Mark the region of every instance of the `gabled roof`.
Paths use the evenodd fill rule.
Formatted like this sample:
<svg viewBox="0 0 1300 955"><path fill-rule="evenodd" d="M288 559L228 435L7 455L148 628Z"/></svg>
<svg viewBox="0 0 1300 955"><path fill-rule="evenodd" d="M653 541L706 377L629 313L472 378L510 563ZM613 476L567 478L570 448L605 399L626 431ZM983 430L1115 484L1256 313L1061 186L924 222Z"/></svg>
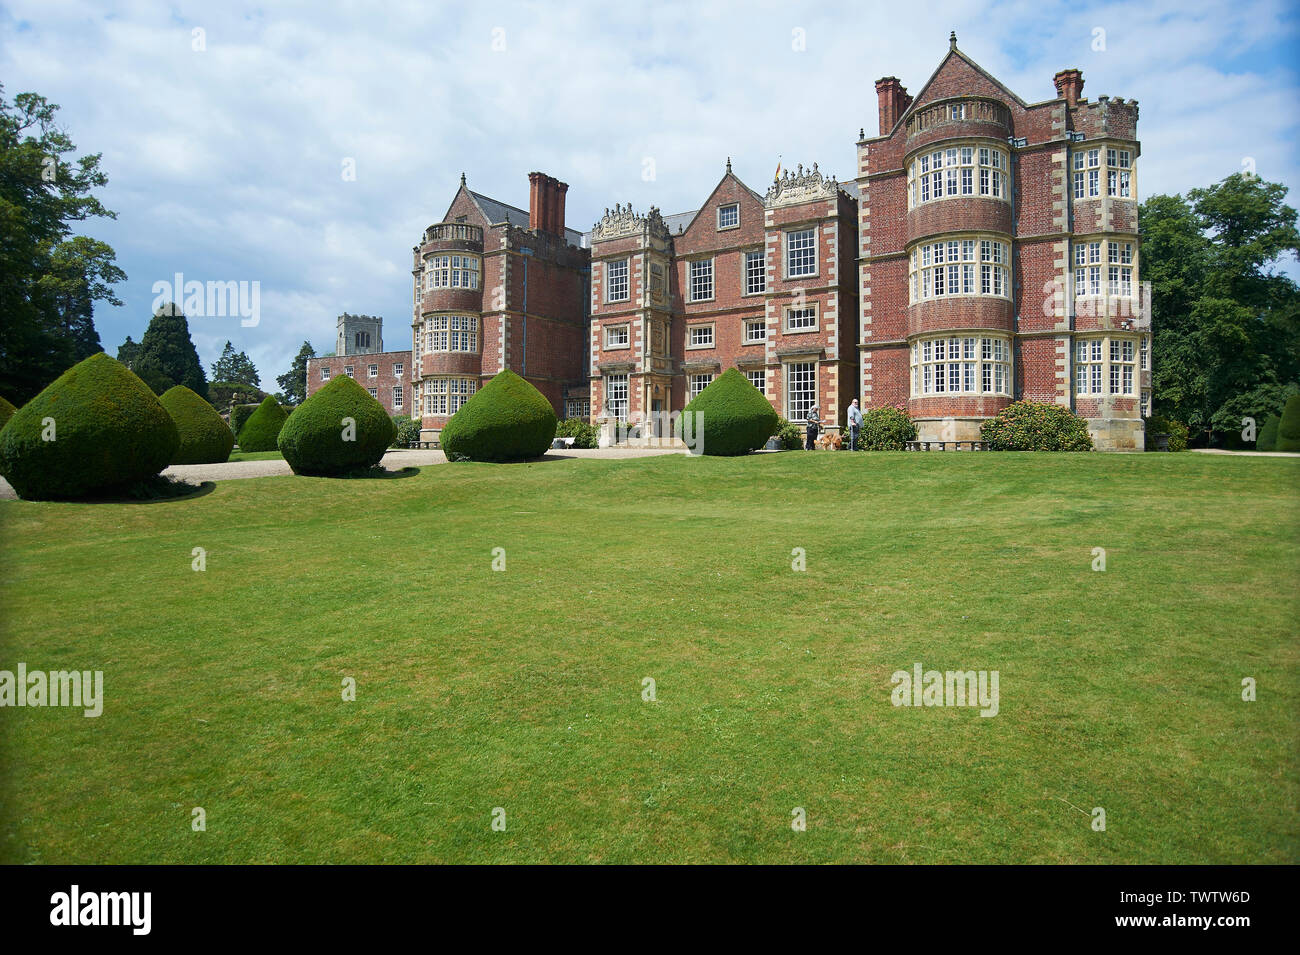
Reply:
<svg viewBox="0 0 1300 955"><path fill-rule="evenodd" d="M993 84L1021 107L1027 107L1026 102L1013 91L968 56L957 47L955 32L950 37L950 48L948 53L915 96L908 108L901 113L895 124L895 129L910 115L923 105L926 94L937 78L954 59L959 61ZM888 135L894 131L881 131L882 136Z"/></svg>
<svg viewBox="0 0 1300 955"><path fill-rule="evenodd" d="M732 172L730 159L728 159L725 173L715 186L699 209L693 212L683 213L664 217L665 221L673 235L679 234L677 228L679 224L682 232L689 231L700 212L711 205L714 197L728 179L732 179L751 195L761 206L765 198L746 184Z"/></svg>

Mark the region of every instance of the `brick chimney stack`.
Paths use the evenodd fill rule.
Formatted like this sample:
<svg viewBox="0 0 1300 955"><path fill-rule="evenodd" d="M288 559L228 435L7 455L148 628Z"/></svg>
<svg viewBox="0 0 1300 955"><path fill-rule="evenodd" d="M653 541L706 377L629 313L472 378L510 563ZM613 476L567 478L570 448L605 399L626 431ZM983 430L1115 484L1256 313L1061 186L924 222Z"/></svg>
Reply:
<svg viewBox="0 0 1300 955"><path fill-rule="evenodd" d="M539 172L529 172L530 189L529 210L529 226L533 231L545 231L545 202L548 191L545 181L548 177Z"/></svg>
<svg viewBox="0 0 1300 955"><path fill-rule="evenodd" d="M565 225L565 194L568 188L568 184L560 182L553 177L539 172L531 172L529 176L530 186L529 215L529 226L532 230L563 236Z"/></svg>
<svg viewBox="0 0 1300 955"><path fill-rule="evenodd" d="M561 237L565 236L565 217L566 195L569 184L553 180L555 187L555 206L556 212L554 220L555 228L555 233Z"/></svg>
<svg viewBox="0 0 1300 955"><path fill-rule="evenodd" d="M1058 96L1065 99L1068 106L1073 107L1078 101L1084 85L1083 75L1079 69L1071 68L1059 72L1053 77Z"/></svg>
<svg viewBox="0 0 1300 955"><path fill-rule="evenodd" d="M879 103L879 131L881 136L889 135L897 121L912 100L896 77L889 76L876 81Z"/></svg>

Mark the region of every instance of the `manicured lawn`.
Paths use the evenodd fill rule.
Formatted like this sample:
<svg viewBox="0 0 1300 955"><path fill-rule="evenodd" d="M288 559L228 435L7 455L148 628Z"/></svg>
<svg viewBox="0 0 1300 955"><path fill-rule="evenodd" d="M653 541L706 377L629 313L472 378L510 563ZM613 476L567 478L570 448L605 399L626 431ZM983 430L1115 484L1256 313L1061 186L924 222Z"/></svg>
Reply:
<svg viewBox="0 0 1300 955"><path fill-rule="evenodd" d="M719 459L568 460L508 466L440 464L403 478L337 481L289 477L229 481L194 499L86 505L0 501L0 669L103 669L106 702L98 720L67 709L0 709L0 861L49 863L387 861L1292 863L1300 861L1297 598L1300 569L1300 461L1191 455L821 454ZM918 663L941 670L998 670L1001 712L891 706L891 673ZM1241 701L1242 678L1257 680L1258 702ZM194 806L207 810L207 832L190 830ZM791 549L806 548L807 571L791 570ZM207 549L207 571L191 570L193 547ZM807 832L791 831L793 808L807 810ZM1090 828L1092 807L1106 809L1106 832ZM343 678L356 678L357 701L341 700ZM642 701L644 677L656 680L657 703ZM1106 548L1106 571L1093 572L1093 547ZM491 830L493 808L506 810L506 831ZM496 547L506 549L506 571L491 570Z"/></svg>
<svg viewBox="0 0 1300 955"><path fill-rule="evenodd" d="M283 455L278 451L250 452L243 452L236 450L230 454L228 461L250 461L273 460L283 460Z"/></svg>

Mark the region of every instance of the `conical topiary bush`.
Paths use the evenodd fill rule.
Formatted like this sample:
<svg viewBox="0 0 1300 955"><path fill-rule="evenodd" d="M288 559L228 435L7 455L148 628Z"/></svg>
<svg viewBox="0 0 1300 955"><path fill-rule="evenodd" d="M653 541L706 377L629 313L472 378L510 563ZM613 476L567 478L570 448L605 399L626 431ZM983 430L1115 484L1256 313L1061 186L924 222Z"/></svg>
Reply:
<svg viewBox="0 0 1300 955"><path fill-rule="evenodd" d="M273 396L268 396L258 407L243 425L238 434L238 444L242 452L276 451L279 432L288 417Z"/></svg>
<svg viewBox="0 0 1300 955"><path fill-rule="evenodd" d="M1281 452L1293 452L1300 451L1300 395L1293 395L1287 400L1279 422L1274 450Z"/></svg>
<svg viewBox="0 0 1300 955"><path fill-rule="evenodd" d="M1276 413L1266 419L1258 434L1256 444L1256 451L1274 451L1276 447L1280 418Z"/></svg>
<svg viewBox="0 0 1300 955"><path fill-rule="evenodd" d="M694 452L708 455L731 456L743 455L764 446L777 427L778 415L770 403L738 369L731 368L715 379L683 409L681 417L681 432Z"/></svg>
<svg viewBox="0 0 1300 955"><path fill-rule="evenodd" d="M14 405L9 402L2 396L0 396L0 428L2 428L17 410Z"/></svg>
<svg viewBox="0 0 1300 955"><path fill-rule="evenodd" d="M180 442L176 425L148 386L127 368L101 351L73 366L14 414L0 432L0 471L23 499L68 499L124 487L154 476L170 463Z"/></svg>
<svg viewBox="0 0 1300 955"><path fill-rule="evenodd" d="M230 428L211 405L188 387L177 385L166 391L159 399L177 427L180 443L171 463L180 464L220 463L227 461L236 439Z"/></svg>
<svg viewBox="0 0 1300 955"><path fill-rule="evenodd" d="M555 436L557 418L549 401L533 386L512 371L503 370L484 386L451 417L441 433L440 442L449 459L459 456L476 461L501 462L541 457L550 446Z"/></svg>
<svg viewBox="0 0 1300 955"><path fill-rule="evenodd" d="M295 473L303 475L332 476L377 465L396 435L395 425L380 402L349 376L344 375L333 379L294 410L279 432L278 448Z"/></svg>

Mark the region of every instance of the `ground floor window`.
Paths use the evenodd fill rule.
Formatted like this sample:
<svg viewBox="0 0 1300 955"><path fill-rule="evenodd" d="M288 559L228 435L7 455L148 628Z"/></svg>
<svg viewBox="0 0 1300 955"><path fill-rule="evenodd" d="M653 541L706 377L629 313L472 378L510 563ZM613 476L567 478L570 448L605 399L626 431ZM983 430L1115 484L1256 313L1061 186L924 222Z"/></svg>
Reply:
<svg viewBox="0 0 1300 955"><path fill-rule="evenodd" d="M605 411L607 416L620 420L626 420L628 415L628 375L622 374L620 375L609 375L605 377Z"/></svg>
<svg viewBox="0 0 1300 955"><path fill-rule="evenodd" d="M567 398L565 404L565 417L568 419L581 419L586 420L590 418L590 398Z"/></svg>
<svg viewBox="0 0 1300 955"><path fill-rule="evenodd" d="M393 406L394 410L401 410L404 405L404 390L402 386L394 386L393 391Z"/></svg>
<svg viewBox="0 0 1300 955"><path fill-rule="evenodd" d="M448 416L455 414L466 401L476 392L477 380L466 378L435 378L425 380L423 392L425 403L425 415Z"/></svg>
<svg viewBox="0 0 1300 955"><path fill-rule="evenodd" d="M817 370L815 362L796 362L785 365L786 393L786 416L788 420L797 422L806 419L810 410L817 404Z"/></svg>
<svg viewBox="0 0 1300 955"><path fill-rule="evenodd" d="M1136 372L1139 346L1137 338L1116 336L1078 339L1075 344L1075 379L1077 395L1109 395L1139 396Z"/></svg>
<svg viewBox="0 0 1300 955"><path fill-rule="evenodd" d="M925 339L913 342L911 349L912 397L940 394L986 394L1009 395L1011 386L1010 353L1009 341L1003 338L963 336Z"/></svg>
<svg viewBox="0 0 1300 955"><path fill-rule="evenodd" d="M715 376L711 373L704 373L702 374L692 374L688 376L688 401L692 400L702 392L712 381Z"/></svg>

